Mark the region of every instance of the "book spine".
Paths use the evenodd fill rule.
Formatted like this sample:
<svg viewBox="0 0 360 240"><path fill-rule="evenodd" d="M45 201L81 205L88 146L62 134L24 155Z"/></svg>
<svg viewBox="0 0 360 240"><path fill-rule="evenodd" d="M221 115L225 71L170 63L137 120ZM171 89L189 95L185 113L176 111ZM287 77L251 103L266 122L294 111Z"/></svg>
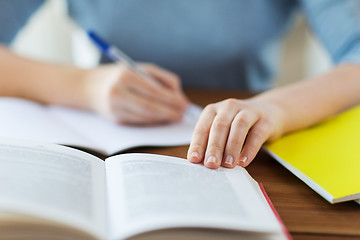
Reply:
<svg viewBox="0 0 360 240"><path fill-rule="evenodd" d="M287 238L289 240L293 240L293 239L290 234L285 225L281 219L280 216L276 210L270 199L265 190L264 186L260 183L258 183L259 186L266 200L273 212L281 226L283 232Z"/></svg>

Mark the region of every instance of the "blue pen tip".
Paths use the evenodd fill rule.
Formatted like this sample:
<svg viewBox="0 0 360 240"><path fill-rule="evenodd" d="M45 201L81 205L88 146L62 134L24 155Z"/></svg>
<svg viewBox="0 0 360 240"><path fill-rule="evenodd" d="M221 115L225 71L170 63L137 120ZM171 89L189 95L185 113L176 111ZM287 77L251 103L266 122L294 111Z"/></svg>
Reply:
<svg viewBox="0 0 360 240"><path fill-rule="evenodd" d="M89 30L88 29L87 33L91 40L92 39L95 43L98 46L102 52L107 52L108 48L109 50L110 45L98 35L93 31Z"/></svg>

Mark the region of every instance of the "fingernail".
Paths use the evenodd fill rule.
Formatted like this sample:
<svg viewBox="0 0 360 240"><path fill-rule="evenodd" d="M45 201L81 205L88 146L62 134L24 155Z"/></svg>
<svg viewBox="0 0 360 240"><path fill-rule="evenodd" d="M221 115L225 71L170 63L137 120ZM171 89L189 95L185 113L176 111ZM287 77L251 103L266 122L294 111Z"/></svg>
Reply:
<svg viewBox="0 0 360 240"><path fill-rule="evenodd" d="M247 157L245 155L241 160L241 162L244 164L242 165L246 165L247 161Z"/></svg>
<svg viewBox="0 0 360 240"><path fill-rule="evenodd" d="M190 159L193 160L198 160L199 156L198 152L192 152L190 156Z"/></svg>
<svg viewBox="0 0 360 240"><path fill-rule="evenodd" d="M213 156L209 156L206 160L206 163L217 163L217 159Z"/></svg>
<svg viewBox="0 0 360 240"><path fill-rule="evenodd" d="M231 155L227 155L226 159L225 159L224 163L228 165L232 165L233 163L233 157Z"/></svg>

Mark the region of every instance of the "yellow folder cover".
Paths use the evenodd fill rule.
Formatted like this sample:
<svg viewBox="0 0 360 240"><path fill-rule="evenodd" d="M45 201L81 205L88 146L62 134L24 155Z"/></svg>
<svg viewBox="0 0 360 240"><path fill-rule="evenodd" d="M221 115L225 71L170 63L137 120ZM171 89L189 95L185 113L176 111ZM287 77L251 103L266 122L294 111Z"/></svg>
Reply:
<svg viewBox="0 0 360 240"><path fill-rule="evenodd" d="M359 198L360 196L360 105L359 105L319 124L315 126L289 134L274 142L266 145L266 148L274 155L276 159L330 202L334 203Z"/></svg>

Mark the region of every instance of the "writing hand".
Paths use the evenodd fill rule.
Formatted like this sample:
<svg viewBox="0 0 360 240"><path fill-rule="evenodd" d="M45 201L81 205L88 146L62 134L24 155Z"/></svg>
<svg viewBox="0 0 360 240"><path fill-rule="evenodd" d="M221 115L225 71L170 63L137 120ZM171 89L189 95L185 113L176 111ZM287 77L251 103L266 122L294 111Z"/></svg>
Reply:
<svg viewBox="0 0 360 240"><path fill-rule="evenodd" d="M188 105L188 101L181 89L180 80L176 75L153 64L141 64L139 65L161 84L155 84L143 78L128 68L115 65L102 66L94 70L90 75L89 81L90 91L93 96L92 109L109 119L120 124L134 124L138 125L153 124L176 121L182 118L184 112Z"/></svg>
<svg viewBox="0 0 360 240"><path fill-rule="evenodd" d="M280 109L276 106L265 101L250 99L246 100L228 99L217 103L208 105L203 111L198 121L193 134L187 157L190 162L195 163L199 163L204 162L205 167L216 169L222 166L232 168L238 164L245 168L255 157L264 142L270 138L276 138L280 132L282 119Z"/></svg>

